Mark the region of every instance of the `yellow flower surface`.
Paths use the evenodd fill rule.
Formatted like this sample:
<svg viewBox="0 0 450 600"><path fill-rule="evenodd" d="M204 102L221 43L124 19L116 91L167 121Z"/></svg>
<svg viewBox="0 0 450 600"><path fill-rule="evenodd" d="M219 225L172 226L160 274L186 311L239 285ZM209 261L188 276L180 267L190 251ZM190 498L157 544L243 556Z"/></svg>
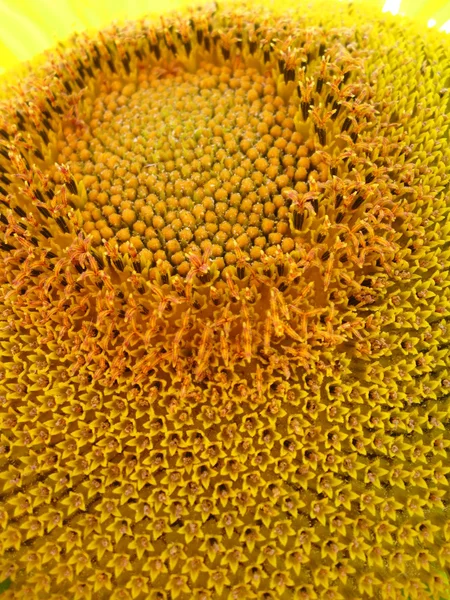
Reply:
<svg viewBox="0 0 450 600"><path fill-rule="evenodd" d="M447 36L417 25L356 5L319 3L290 10L211 5L154 20L149 18L106 27L95 35L81 34L52 51L3 88L0 113L0 580L12 580L5 600L177 600L437 599L449 596L450 540L449 496L450 346L450 157L448 123L450 108L450 45Z"/></svg>

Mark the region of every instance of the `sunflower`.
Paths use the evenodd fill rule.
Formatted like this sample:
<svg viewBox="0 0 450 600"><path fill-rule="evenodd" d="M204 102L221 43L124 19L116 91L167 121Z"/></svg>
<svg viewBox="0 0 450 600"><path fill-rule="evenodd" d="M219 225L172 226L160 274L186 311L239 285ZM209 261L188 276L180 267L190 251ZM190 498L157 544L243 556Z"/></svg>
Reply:
<svg viewBox="0 0 450 600"><path fill-rule="evenodd" d="M448 120L450 111L450 46L447 35L374 9L356 4L318 2L310 6L280 9L234 5L194 7L181 12L105 26L94 34L78 34L4 80L0 110L0 579L8 582L5 599L141 600L406 598L438 599L449 594L450 542L449 495L450 360L449 356L450 224ZM445 21L443 8L433 18L439 26Z"/></svg>

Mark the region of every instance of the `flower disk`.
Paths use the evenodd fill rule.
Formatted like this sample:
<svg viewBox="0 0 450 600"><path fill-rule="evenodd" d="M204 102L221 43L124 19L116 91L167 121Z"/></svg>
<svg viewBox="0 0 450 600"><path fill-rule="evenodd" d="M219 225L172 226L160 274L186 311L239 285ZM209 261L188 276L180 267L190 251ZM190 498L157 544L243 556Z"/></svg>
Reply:
<svg viewBox="0 0 450 600"><path fill-rule="evenodd" d="M145 20L112 27L94 36L82 35L61 46L4 93L0 109L0 578L13 580L5 598L31 600L214 600L401 599L437 599L447 593L450 558L449 478L450 368L450 222L448 123L450 72L448 41L385 17L368 22L364 12L348 4L320 5L282 15L239 7L199 9L153 22Z"/></svg>

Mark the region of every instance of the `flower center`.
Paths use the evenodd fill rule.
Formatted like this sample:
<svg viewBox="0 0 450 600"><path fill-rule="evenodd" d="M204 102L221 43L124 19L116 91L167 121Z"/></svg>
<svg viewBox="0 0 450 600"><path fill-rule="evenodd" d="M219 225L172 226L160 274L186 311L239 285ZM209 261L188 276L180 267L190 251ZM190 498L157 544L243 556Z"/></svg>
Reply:
<svg viewBox="0 0 450 600"><path fill-rule="evenodd" d="M185 20L172 29L142 26L144 32L117 36L113 29L93 40L83 39L74 51L50 60L38 77L27 80L25 94L9 107L13 121L0 129L4 141L0 163L5 186L1 249L12 254L7 261L22 274L14 276L8 299L17 294L21 307L42 307L41 323L56 321L60 340L73 330L77 339L67 344L79 354L70 371L70 376L103 355L95 376L110 385L132 370L135 386L158 374L169 384L166 368L177 371L183 398L192 383L209 379L238 362L245 367L245 380L259 380L258 398L262 398L261 366L270 363L270 372L288 377L299 368L309 370L313 363L322 365L327 350L341 346L349 355L383 354L388 346L382 337L366 342L365 319L358 312L381 300L402 260L400 248L407 243L418 250L423 242L410 212L412 165L407 160L409 147L402 147L394 164L386 155L384 131L390 124L377 125L376 76L372 76L368 48L351 42L351 30L328 36L320 28L292 30L284 20L279 40L271 28L251 26L244 39L230 22L225 29L218 22L212 30L200 19ZM412 342L403 339L402 348L408 353ZM373 328L381 327L378 315L370 322ZM247 397L246 387L239 386L240 397Z"/></svg>
<svg viewBox="0 0 450 600"><path fill-rule="evenodd" d="M275 80L255 68L233 68L205 62L193 74L175 60L148 70L142 68L134 78L121 79L117 76L104 81L95 95L87 95L76 117L69 115L59 145L59 162L67 162L77 181L83 183L86 193L82 208L83 228L97 247L106 239L123 254L139 252L147 265L154 267L162 262L184 277L190 270L189 253L209 251L213 265L220 271L240 260L259 260L263 253L274 257L279 250L287 254L296 246L292 236L293 212L292 200L307 189L306 178L326 181L328 168L313 150L312 139L304 145L302 135L296 131L294 116L299 112L293 98L284 99L278 94Z"/></svg>

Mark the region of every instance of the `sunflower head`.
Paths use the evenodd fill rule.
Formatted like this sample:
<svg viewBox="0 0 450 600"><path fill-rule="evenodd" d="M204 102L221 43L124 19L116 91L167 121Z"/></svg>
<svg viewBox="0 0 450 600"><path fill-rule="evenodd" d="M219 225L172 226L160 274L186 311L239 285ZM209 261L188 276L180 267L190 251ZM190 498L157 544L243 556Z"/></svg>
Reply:
<svg viewBox="0 0 450 600"><path fill-rule="evenodd" d="M81 35L56 50L6 93L0 109L0 281L2 365L0 371L2 534L1 575L13 578L14 598L170 599L309 598L436 598L446 588L450 553L446 490L448 474L448 270L449 152L447 126L449 107L448 42L386 17L367 22L361 9L345 4L324 13L322 5L283 14L237 6L194 9L184 14L111 26L94 36Z"/></svg>

